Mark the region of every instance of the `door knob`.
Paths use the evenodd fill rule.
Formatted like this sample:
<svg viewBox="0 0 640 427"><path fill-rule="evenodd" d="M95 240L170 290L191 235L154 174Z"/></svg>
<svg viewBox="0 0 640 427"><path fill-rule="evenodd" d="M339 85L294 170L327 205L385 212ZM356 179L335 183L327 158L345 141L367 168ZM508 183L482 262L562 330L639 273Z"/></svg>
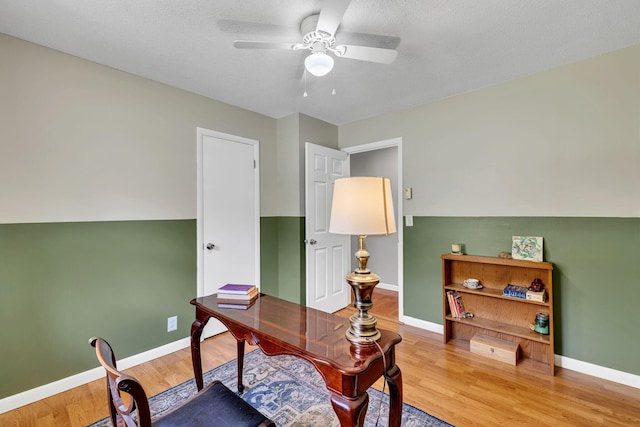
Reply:
<svg viewBox="0 0 640 427"><path fill-rule="evenodd" d="M212 250L215 246L214 244L210 243L209 242L206 246L207 251L208 250Z"/></svg>
<svg viewBox="0 0 640 427"><path fill-rule="evenodd" d="M318 242L314 239L312 239L307 242L311 245L314 245Z"/></svg>

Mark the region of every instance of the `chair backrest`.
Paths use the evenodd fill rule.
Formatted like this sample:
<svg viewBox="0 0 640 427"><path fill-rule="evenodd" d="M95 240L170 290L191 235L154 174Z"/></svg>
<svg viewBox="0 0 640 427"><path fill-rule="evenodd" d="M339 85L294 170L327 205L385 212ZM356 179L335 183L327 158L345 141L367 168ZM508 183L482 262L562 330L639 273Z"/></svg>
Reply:
<svg viewBox="0 0 640 427"><path fill-rule="evenodd" d="M106 371L107 395L109 403L111 419L114 426L118 426L118 419L122 419L127 427L151 427L151 418L147 396L143 388L136 379L117 370L116 359L112 349L108 342L98 337L93 337L89 340L89 344L95 348L97 357L100 363ZM127 396L123 399L122 392L126 393ZM137 416L134 416L134 412L137 408Z"/></svg>

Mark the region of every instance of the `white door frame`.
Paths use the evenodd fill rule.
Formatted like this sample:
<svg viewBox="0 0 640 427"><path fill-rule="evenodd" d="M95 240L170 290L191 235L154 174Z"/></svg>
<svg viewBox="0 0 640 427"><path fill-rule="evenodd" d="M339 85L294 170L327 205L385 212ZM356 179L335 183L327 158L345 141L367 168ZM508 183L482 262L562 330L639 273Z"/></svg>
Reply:
<svg viewBox="0 0 640 427"><path fill-rule="evenodd" d="M254 158L259 160L259 142L255 140L197 127L197 215L196 219L197 235L197 297L204 296L204 243L203 236L204 232L203 191L203 169L202 165L203 149L203 136L208 136L227 140L235 142L253 145L254 153ZM256 232L255 239L256 244L254 248L256 265L255 266L255 284L259 289L260 285L260 187L260 172L259 168L260 162L256 160L255 187L256 188L254 201L256 224L255 228Z"/></svg>
<svg viewBox="0 0 640 427"><path fill-rule="evenodd" d="M397 168L398 172L397 181L397 193L398 195L395 206L395 212L398 224L397 230L398 246L398 276L397 280L398 286L398 320L402 322L404 318L403 307L403 175L402 137L399 137L386 140L355 146L340 149L350 154L360 153L393 147L397 147Z"/></svg>

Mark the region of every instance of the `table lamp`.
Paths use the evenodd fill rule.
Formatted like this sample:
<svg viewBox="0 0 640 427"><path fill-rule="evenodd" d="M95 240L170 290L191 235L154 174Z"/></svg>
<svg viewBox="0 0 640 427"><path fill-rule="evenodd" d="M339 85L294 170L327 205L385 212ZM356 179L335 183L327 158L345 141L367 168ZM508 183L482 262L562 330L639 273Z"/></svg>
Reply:
<svg viewBox="0 0 640 427"><path fill-rule="evenodd" d="M354 297L354 307L359 311L350 317L350 327L346 333L347 340L355 344L365 344L372 343L380 339L381 333L376 329L377 319L367 311L373 306L371 296L375 287L381 279L367 268L367 263L369 256L365 246L365 240L367 235L396 233L396 229L390 181L388 178L376 177L351 177L335 180L334 185L329 232L339 234L358 235L359 247L355 254L359 266L345 277L352 289Z"/></svg>

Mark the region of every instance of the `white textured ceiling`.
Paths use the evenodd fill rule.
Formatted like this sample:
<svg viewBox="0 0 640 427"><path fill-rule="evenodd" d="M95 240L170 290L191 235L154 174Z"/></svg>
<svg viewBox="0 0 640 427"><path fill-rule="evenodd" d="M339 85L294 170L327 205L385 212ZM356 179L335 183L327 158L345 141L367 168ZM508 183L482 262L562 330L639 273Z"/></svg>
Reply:
<svg viewBox="0 0 640 427"><path fill-rule="evenodd" d="M275 118L298 112L338 125L421 104L640 43L640 0L352 0L336 36L337 42L396 48L399 53L395 62L389 66L337 57L334 76L307 78L308 97L303 97L302 76L305 51L276 51L236 50L232 44L235 39L295 42L300 40L299 25L303 18L320 10L324 2L317 0L0 0L0 32Z"/></svg>

